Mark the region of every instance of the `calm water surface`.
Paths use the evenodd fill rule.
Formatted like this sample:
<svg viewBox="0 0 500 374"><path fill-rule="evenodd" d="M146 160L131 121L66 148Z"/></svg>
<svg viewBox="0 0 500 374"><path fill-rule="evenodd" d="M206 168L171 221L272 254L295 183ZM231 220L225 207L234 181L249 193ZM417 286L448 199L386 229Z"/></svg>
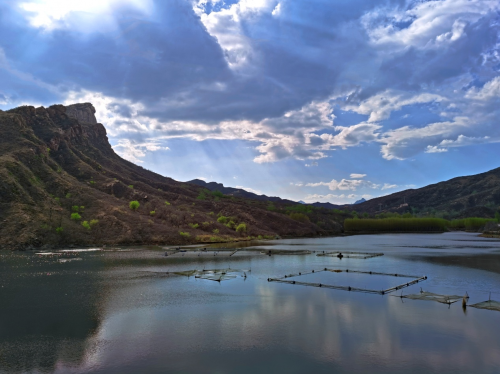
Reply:
<svg viewBox="0 0 500 374"><path fill-rule="evenodd" d="M164 257L162 251L146 248L117 252L108 251L72 253L56 256L41 256L30 253L0 252L0 373L83 373L327 373L359 372L382 373L500 373L500 312L468 308L463 310L460 302L450 306L434 302L402 299L394 297L268 282L268 277L279 277L289 273L329 268L399 273L429 276L426 281L405 289L404 293L418 293L421 289L437 293L462 295L469 292L471 304L492 298L500 301L500 241L479 238L476 234L448 233L437 235L383 235L274 241L266 243L264 249L383 252L384 256L364 260L310 255L271 256L238 254L232 257L207 255L191 258L179 256ZM341 273L314 274L314 281L378 289L397 285L408 280ZM166 275L167 271L227 267L251 270L246 278L240 277L222 282ZM74 257L81 260L60 262Z"/></svg>

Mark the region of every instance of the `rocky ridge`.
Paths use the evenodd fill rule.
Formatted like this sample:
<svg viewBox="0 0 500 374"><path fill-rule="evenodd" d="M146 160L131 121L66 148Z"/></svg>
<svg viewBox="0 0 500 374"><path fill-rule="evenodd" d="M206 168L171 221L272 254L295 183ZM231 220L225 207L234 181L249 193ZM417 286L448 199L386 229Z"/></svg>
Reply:
<svg viewBox="0 0 500 374"><path fill-rule="evenodd" d="M44 246L154 244L183 244L258 237L327 235L340 232L342 219L329 211L316 211L300 221L288 216L287 201L276 203L276 211L269 210L266 201L234 196L219 197L210 195L200 199L202 187L164 177L127 161L118 156L109 144L105 127L96 120L94 107L88 103L67 106L55 105L47 108L24 106L7 111L0 111L0 248L16 249L37 248ZM140 207L135 211L129 208L129 201L139 201ZM246 224L246 230L237 232L234 228L241 223ZM227 217L227 222L219 222L218 216Z"/></svg>

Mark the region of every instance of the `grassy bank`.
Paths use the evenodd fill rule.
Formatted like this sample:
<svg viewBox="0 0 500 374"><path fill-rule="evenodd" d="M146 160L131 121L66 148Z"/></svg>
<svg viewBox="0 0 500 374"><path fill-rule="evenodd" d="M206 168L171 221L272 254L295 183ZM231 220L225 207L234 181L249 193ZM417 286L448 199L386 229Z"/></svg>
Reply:
<svg viewBox="0 0 500 374"><path fill-rule="evenodd" d="M495 221L494 219L474 218L459 219L450 221L439 218L386 218L382 219L346 219L344 222L344 231L353 233L358 232L444 232L450 230L478 230L483 227L488 221Z"/></svg>

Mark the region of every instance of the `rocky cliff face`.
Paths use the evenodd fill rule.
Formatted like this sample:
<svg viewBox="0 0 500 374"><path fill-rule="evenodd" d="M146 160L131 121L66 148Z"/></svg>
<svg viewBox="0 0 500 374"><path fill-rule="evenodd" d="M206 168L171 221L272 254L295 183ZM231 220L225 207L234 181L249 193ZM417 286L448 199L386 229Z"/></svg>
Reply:
<svg viewBox="0 0 500 374"><path fill-rule="evenodd" d="M96 111L91 103L81 103L77 104L70 105L65 107L65 112L68 117L73 118L81 122L93 124L98 124L95 115Z"/></svg>
<svg viewBox="0 0 500 374"><path fill-rule="evenodd" d="M341 228L333 215L317 213L314 222L299 222L290 218L283 207L282 213L267 211L267 202L227 196L223 198L209 196L198 200L202 187L176 181L144 169L125 160L115 154L108 141L104 126L96 121L94 107L89 103L66 106L55 105L48 108L25 106L0 113L0 248L32 248L48 245L52 246L116 244L182 244L263 235L299 236L336 233ZM234 231L238 223L247 224L247 231L243 233ZM141 205L136 211L129 208L129 201L138 201ZM217 221L218 214L229 218L225 225Z"/></svg>

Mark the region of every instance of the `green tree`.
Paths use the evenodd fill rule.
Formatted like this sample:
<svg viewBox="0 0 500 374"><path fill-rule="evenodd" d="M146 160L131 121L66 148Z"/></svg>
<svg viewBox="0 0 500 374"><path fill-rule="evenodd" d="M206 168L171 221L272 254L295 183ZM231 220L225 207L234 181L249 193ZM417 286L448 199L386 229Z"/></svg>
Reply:
<svg viewBox="0 0 500 374"><path fill-rule="evenodd" d="M71 219L77 221L81 219L81 215L75 212L76 213L72 213L71 215Z"/></svg>
<svg viewBox="0 0 500 374"><path fill-rule="evenodd" d="M131 201L129 204L130 209L135 211L140 207L140 203L137 201Z"/></svg>
<svg viewBox="0 0 500 374"><path fill-rule="evenodd" d="M241 233L245 233L247 231L247 227L245 223L240 223L236 228L236 232Z"/></svg>
<svg viewBox="0 0 500 374"><path fill-rule="evenodd" d="M91 228L91 227L88 221L83 221L82 224L82 226L90 230Z"/></svg>

